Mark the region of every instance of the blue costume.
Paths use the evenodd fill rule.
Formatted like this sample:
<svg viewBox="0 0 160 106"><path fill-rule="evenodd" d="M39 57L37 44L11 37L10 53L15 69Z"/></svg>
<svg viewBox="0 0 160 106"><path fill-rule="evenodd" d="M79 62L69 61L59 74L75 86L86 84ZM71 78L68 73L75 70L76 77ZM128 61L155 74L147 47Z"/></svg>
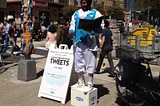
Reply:
<svg viewBox="0 0 160 106"><path fill-rule="evenodd" d="M87 39L88 35L89 36L95 36L95 32L93 31L88 32L88 31L82 29L78 29L79 21L81 19L93 20L94 19L102 16L101 13L94 9L88 10L89 11L84 11L81 9L79 9L73 14L72 19L70 25L69 31L73 33L74 41L74 54L75 72L79 73L83 73L87 72L90 76L90 74L93 75L93 74L96 70L96 56L98 48L97 44L95 39L93 39L93 41L89 47L87 43L89 43ZM93 85L93 77L92 80L89 80L88 83L89 84ZM96 37L92 37L94 38Z"/></svg>

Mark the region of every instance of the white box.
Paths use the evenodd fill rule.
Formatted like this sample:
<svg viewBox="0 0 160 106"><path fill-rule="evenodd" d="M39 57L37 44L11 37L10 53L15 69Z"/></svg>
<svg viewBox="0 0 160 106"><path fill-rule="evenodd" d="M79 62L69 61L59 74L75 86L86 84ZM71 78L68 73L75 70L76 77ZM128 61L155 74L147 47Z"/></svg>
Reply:
<svg viewBox="0 0 160 106"><path fill-rule="evenodd" d="M86 93L84 90L84 88L72 88L71 86L71 105L74 106L97 106L97 88L94 88L90 91Z"/></svg>

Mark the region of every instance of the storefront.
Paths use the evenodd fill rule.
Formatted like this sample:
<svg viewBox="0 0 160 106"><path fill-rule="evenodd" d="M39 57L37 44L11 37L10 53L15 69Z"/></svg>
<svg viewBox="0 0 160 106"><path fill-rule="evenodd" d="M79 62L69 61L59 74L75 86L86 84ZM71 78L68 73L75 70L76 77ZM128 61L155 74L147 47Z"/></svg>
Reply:
<svg viewBox="0 0 160 106"><path fill-rule="evenodd" d="M58 15L62 8L66 5L68 4L55 2L44 0L33 0L32 3L32 17L36 16L38 17L40 21L42 21L47 25L51 22L57 21L58 19ZM8 0L7 3L7 7L4 9L3 7L0 11L0 21L4 21L4 20L7 16L8 15L13 15L15 19L21 20L21 0Z"/></svg>

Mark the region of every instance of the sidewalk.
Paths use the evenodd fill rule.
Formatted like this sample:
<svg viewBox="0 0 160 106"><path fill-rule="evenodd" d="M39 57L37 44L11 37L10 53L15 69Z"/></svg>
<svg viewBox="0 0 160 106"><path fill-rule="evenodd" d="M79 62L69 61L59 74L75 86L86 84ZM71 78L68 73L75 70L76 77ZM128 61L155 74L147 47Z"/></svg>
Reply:
<svg viewBox="0 0 160 106"><path fill-rule="evenodd" d="M37 74L38 78L34 80L27 82L17 80L18 64L18 63L13 66L9 67L8 68L5 72L0 75L0 106L71 106L70 101L70 90L69 88L68 94L67 101L66 99L66 104L64 105L57 101L52 100L44 98L38 98L38 94L40 86L42 75L43 70L45 66L46 57L44 56L43 58L37 59L36 60ZM105 58L104 62L106 63L104 67L102 67L101 72L103 73L99 74L95 74L94 77L94 83L96 88L97 86L98 90L98 105L96 106L123 106L125 105L120 105L119 100L117 97L117 93L115 85L115 80L110 77L108 77L108 73L105 73L104 70L105 68L109 67L107 60ZM159 73L160 67L152 65L152 67L154 75L158 75ZM38 46L40 46L38 45L44 46L45 43L41 42L39 42L35 44ZM71 82L72 81L76 80L75 73L74 75L73 73ZM119 60L114 60L115 66L118 61ZM11 57L9 58L14 60L14 57ZM85 76L85 79L87 79L87 73Z"/></svg>
<svg viewBox="0 0 160 106"><path fill-rule="evenodd" d="M41 71L43 70L45 63L45 58L43 59L37 60L37 65L36 63L37 69L38 79L27 82L22 82L24 81L17 80L17 75L18 67L17 65L9 68L4 73L0 75L0 98L0 106L70 106L70 89L68 93L67 103L64 105L61 104L60 102L43 98L39 98L37 97L38 95L40 85L42 76ZM99 101L98 106L104 106L103 102L108 104L108 106L117 106L115 103L116 96L115 89L114 80L106 81L104 77L104 79L98 79L97 80L98 76L102 78L103 74L99 75L95 75L95 87L99 88L98 89ZM75 81L77 79L75 78L74 78ZM106 75L105 77L107 77ZM73 78L71 79L73 80Z"/></svg>

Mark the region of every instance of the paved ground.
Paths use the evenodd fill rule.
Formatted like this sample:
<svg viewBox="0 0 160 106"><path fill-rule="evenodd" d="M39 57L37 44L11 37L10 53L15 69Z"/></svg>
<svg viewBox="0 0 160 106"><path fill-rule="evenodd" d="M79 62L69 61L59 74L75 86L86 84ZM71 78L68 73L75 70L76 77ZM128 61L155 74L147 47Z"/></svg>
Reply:
<svg viewBox="0 0 160 106"><path fill-rule="evenodd" d="M69 89L66 104L64 105L57 101L52 100L44 98L38 98L38 94L42 76L43 70L45 66L46 57L46 53L47 53L44 47L44 42L39 42L34 45L40 46L42 47L36 47L36 53L32 55L32 58L36 61L37 73L38 78L34 80L28 82L17 80L18 64L18 63L21 58L21 56L11 57L5 59L5 61L10 61L14 62L5 66L6 71L0 75L0 106L71 106L70 101L70 87ZM124 106L126 105L122 104L119 98L117 98L117 94L115 86L115 82L113 78L108 77L108 73L107 73L103 70L106 69L108 66L109 68L107 61L105 60L106 63L104 67L102 67L101 74L95 74L94 83L96 88L98 88L98 105L96 106ZM160 68L159 66L152 66L153 71L154 75L158 75ZM71 80L72 78L72 81L76 80L75 74L73 74ZM114 60L115 65L117 61L118 60ZM87 75L85 75L86 80L87 79ZM71 86L72 84L74 82L71 82Z"/></svg>

